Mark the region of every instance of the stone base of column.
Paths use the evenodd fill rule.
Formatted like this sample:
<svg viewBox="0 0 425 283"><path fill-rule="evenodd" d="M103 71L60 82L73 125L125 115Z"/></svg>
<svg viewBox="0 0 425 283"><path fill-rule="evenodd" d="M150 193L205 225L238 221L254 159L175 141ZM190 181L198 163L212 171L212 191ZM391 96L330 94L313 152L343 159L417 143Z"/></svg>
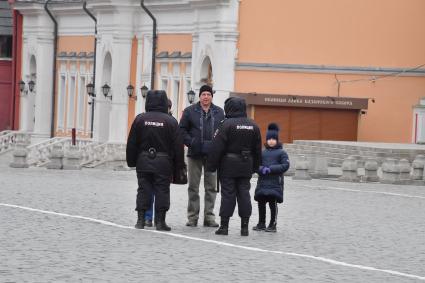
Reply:
<svg viewBox="0 0 425 283"><path fill-rule="evenodd" d="M82 152L80 152L78 147L74 146L70 146L65 152L63 166L63 170L81 170L82 166L81 167L82 156Z"/></svg>
<svg viewBox="0 0 425 283"><path fill-rule="evenodd" d="M55 145L52 150L49 157L50 161L46 166L47 169L52 169L59 170L63 169L63 159L64 155L62 146L57 146Z"/></svg>
<svg viewBox="0 0 425 283"><path fill-rule="evenodd" d="M398 164L399 170L399 184L405 185L409 185L411 182L411 175L410 177L411 167L409 161L406 159L401 159Z"/></svg>
<svg viewBox="0 0 425 283"><path fill-rule="evenodd" d="M397 160L392 158L388 158L386 159L385 159L382 165L382 178L380 179L380 183L387 184L398 184L399 180L399 174L400 172L399 167L397 163Z"/></svg>
<svg viewBox="0 0 425 283"><path fill-rule="evenodd" d="M423 172L424 172L423 168L413 168L412 173L412 180L422 180L423 178Z"/></svg>
<svg viewBox="0 0 425 283"><path fill-rule="evenodd" d="M385 184L398 184L399 182L399 174L397 173L387 172L383 172L383 175L381 179L380 178L380 183Z"/></svg>
<svg viewBox="0 0 425 283"><path fill-rule="evenodd" d="M375 173L377 175L374 175L370 173L369 173L364 176L362 176L361 181L364 182L379 182L379 176Z"/></svg>
<svg viewBox="0 0 425 283"><path fill-rule="evenodd" d="M425 156L423 155L417 155L415 159L412 163L412 174L411 179L416 181L423 181L424 171L425 160Z"/></svg>
<svg viewBox="0 0 425 283"><path fill-rule="evenodd" d="M329 177L328 168L328 161L326 157L324 156L318 155L314 160L313 168L312 172L310 172L311 177L314 178L327 178Z"/></svg>
<svg viewBox="0 0 425 283"><path fill-rule="evenodd" d="M27 153L25 149L18 149L14 151L13 156L13 162L10 163L10 167L13 168L29 168L29 166L27 163Z"/></svg>
<svg viewBox="0 0 425 283"><path fill-rule="evenodd" d="M30 143L30 137L28 134L24 133L20 133L16 135L16 142L15 149L13 153L13 161L8 165L12 168L29 168L29 164L27 163L27 159L28 153L26 148Z"/></svg>
<svg viewBox="0 0 425 283"><path fill-rule="evenodd" d="M359 182L360 180L357 170L358 169L358 165L356 156L349 156L349 157L345 159L342 165L342 176L338 178L339 181L350 182Z"/></svg>
<svg viewBox="0 0 425 283"><path fill-rule="evenodd" d="M377 160L374 158L370 158L368 159L367 159L364 166L365 170L365 176L361 176L363 177L361 178L363 182L379 182L379 178L377 173L379 168Z"/></svg>
<svg viewBox="0 0 425 283"><path fill-rule="evenodd" d="M292 179L295 180L310 180L312 179L309 172L309 160L308 162L305 156L299 156L295 165L295 173Z"/></svg>
<svg viewBox="0 0 425 283"><path fill-rule="evenodd" d="M360 180L360 179L357 173L357 169L356 171L352 171L344 170L342 176L338 178L338 181L349 182L359 182Z"/></svg>

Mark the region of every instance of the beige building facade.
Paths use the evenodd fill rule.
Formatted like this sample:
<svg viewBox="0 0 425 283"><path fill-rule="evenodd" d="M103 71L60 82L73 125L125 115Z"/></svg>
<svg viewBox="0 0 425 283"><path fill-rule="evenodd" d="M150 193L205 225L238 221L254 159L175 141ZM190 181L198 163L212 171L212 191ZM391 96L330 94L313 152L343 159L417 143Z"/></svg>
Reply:
<svg viewBox="0 0 425 283"><path fill-rule="evenodd" d="M185 107L189 105L186 94L191 88L196 92L203 83L211 83L215 89L214 102L221 107L230 95L246 96L249 106L249 115L259 123L264 133L267 123L273 121L282 125L281 139L287 143L297 139L346 140L407 143L425 142L425 112L419 102L425 93L425 2L421 0L404 1L400 0L298 0L195 0L151 1L146 0L145 4L157 18L158 32L156 59L155 88L166 90L173 103L173 113L177 119ZM90 137L91 113L87 93L84 85L92 81L94 58L94 23L83 10L80 3L52 4L51 9L59 24L55 101L51 100L50 88L53 50L53 25L41 5L18 0L14 5L24 16L23 79L34 77L38 86L36 97L23 98L21 109L21 127L47 137L49 120L55 120L55 135L69 135L70 129L76 128L80 136ZM88 0L87 7L98 19L96 63L96 90L93 138L100 141L124 142L130 125L135 115L144 111L144 101L139 88L144 85L150 87L152 43L152 21L140 7L140 1ZM112 99L103 97L101 87L104 83L110 85ZM126 87L130 84L134 86L137 100L127 97ZM49 103L56 104L51 114Z"/></svg>

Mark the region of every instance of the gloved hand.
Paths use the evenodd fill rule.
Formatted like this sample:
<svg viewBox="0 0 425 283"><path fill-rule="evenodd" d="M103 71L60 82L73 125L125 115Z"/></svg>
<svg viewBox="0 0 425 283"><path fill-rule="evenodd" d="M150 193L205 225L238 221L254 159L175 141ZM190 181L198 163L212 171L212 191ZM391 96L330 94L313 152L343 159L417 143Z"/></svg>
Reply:
<svg viewBox="0 0 425 283"><path fill-rule="evenodd" d="M261 173L264 175L271 173L271 169L269 167L263 166L262 167L264 168L261 169Z"/></svg>

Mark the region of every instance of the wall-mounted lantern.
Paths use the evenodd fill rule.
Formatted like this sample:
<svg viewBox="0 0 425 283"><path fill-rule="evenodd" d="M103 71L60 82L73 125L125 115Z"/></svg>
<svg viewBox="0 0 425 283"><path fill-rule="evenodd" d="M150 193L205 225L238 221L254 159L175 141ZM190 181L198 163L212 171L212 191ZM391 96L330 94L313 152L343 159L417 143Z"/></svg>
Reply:
<svg viewBox="0 0 425 283"><path fill-rule="evenodd" d="M134 89L133 85L129 84L127 87L127 92L129 99L132 99L137 100L137 96L135 95L134 94Z"/></svg>
<svg viewBox="0 0 425 283"><path fill-rule="evenodd" d="M28 81L28 86L27 88L26 84L22 79L19 83L19 87L21 95L22 96L27 95L28 93L28 91L32 93L36 93L34 92L35 88L35 83L32 79L29 83Z"/></svg>
<svg viewBox="0 0 425 283"><path fill-rule="evenodd" d="M146 97L149 89L148 88L145 84L139 89L141 90L141 94L143 98L147 98Z"/></svg>
<svg viewBox="0 0 425 283"><path fill-rule="evenodd" d="M92 83L90 83L86 85L87 94L91 97L96 97L94 89L94 84Z"/></svg>
<svg viewBox="0 0 425 283"><path fill-rule="evenodd" d="M30 82L28 82L29 91L32 92L34 92L35 87L35 83L32 79Z"/></svg>
<svg viewBox="0 0 425 283"><path fill-rule="evenodd" d="M106 82L102 87L102 92L105 97L106 98L110 98L108 99L112 100L112 95L109 95L111 88Z"/></svg>
<svg viewBox="0 0 425 283"><path fill-rule="evenodd" d="M187 95L189 103L192 104L194 102L195 98L195 93L191 88L191 90L187 92Z"/></svg>

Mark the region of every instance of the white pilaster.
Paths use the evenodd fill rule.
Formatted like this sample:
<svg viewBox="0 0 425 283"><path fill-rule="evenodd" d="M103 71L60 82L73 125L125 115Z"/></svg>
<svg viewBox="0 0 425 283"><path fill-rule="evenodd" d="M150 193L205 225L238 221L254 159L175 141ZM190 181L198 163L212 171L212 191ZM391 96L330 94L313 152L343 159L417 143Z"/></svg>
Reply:
<svg viewBox="0 0 425 283"><path fill-rule="evenodd" d="M119 142L121 143L126 142L127 138L128 110L128 97L126 89L130 81L130 68L131 58L132 38L127 36L128 37L117 37L114 39L113 46L114 51L112 61L113 59L112 78L111 84L112 86L112 95L113 95L110 115L109 142Z"/></svg>
<svg viewBox="0 0 425 283"><path fill-rule="evenodd" d="M53 75L52 71L53 61L53 35L42 35L38 38L37 47L38 52L37 57L37 74L35 100L35 114L34 135L40 138L49 138L51 131L52 109L52 89Z"/></svg>
<svg viewBox="0 0 425 283"><path fill-rule="evenodd" d="M26 88L25 92L20 94L21 95L20 102L20 123L19 130L27 132L32 132L34 127L34 121L33 123L34 115L34 98L32 94L28 92L28 83L30 80L30 73L29 68L31 53L30 54L29 39L25 36L23 42L23 47L22 51L23 57L21 79L26 83L25 88Z"/></svg>
<svg viewBox="0 0 425 283"><path fill-rule="evenodd" d="M195 15L195 32L193 36L192 63L192 86L198 91L202 84L202 73L206 73L202 65L206 57L210 59L212 68L213 78L213 87L216 91L213 102L223 108L225 100L229 97L229 93L234 90L235 68L235 62L237 51L238 29L237 31L239 2L236 0L231 0L226 3L216 7L203 4L196 5L192 3L196 8ZM210 19L218 19L214 22Z"/></svg>

